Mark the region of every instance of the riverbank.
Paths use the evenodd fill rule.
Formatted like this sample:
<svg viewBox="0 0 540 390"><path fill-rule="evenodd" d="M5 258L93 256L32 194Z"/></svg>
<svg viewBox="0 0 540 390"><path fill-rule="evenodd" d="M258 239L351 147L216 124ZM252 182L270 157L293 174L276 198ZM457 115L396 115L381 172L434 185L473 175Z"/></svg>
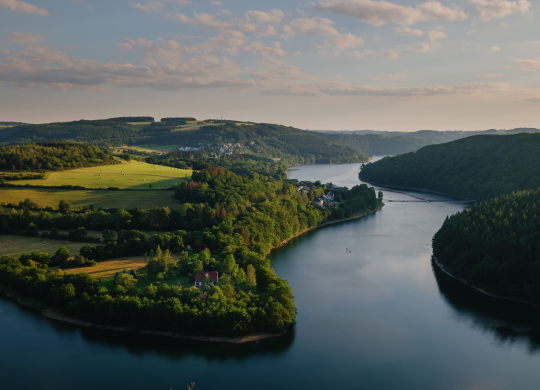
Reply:
<svg viewBox="0 0 540 390"><path fill-rule="evenodd" d="M282 332L275 334L266 332L234 337L208 336L197 336L165 331L138 330L134 333L178 338L196 341L223 343L243 343L266 339L281 336L289 330L287 329ZM45 316L51 319L68 323L79 326L102 330L106 330L124 332L134 332L126 327L120 327L101 325L86 321L76 319L62 314L49 308L44 308L42 304L38 301L18 296L16 293L4 292L10 297L16 300L21 304L40 311ZM310 228L298 233L292 237L273 247L268 253L273 249L283 246L291 240L311 230L332 224L343 222L364 217L373 214L382 209L385 204L381 202L381 205L372 211L348 218L327 222Z"/></svg>
<svg viewBox="0 0 540 390"><path fill-rule="evenodd" d="M197 336L165 331L139 330L135 331L122 327L109 326L96 324L88 321L80 320L66 316L49 308L42 308L41 302L31 299L21 297L14 293L4 293L11 298L16 300L19 304L38 310L45 316L51 319L89 328L100 330L135 333L140 334L178 338L196 341L222 343L245 343L280 336L286 333L288 329L278 334L266 333L257 333L248 335L233 337L209 336Z"/></svg>
<svg viewBox="0 0 540 390"><path fill-rule="evenodd" d="M298 233L283 241L279 244L271 248L266 254L270 254L273 249L279 248L283 246L289 242L293 239L298 237L307 232L321 227L337 223L344 222L364 217L375 213L380 210L386 205L382 202L380 206L373 210L356 216L351 217L333 221L326 222L322 224L306 229Z"/></svg>
<svg viewBox="0 0 540 390"><path fill-rule="evenodd" d="M466 280L455 276L445 269L443 265L439 262L435 256L432 256L433 263L437 265L439 269L451 277L461 282L471 288L485 295L490 297L504 300L527 305L536 307L540 307L540 306L526 301L509 298L497 295L489 292L473 285Z"/></svg>
<svg viewBox="0 0 540 390"><path fill-rule="evenodd" d="M463 200L465 201L476 202L476 200L471 200L466 198L439 192L430 190L424 189L413 188L400 186L390 185L379 183L372 181L359 177L359 179L366 183L391 189L400 189L410 191L415 191L433 194L445 196L450 198L454 198ZM411 196L413 195L407 194Z"/></svg>

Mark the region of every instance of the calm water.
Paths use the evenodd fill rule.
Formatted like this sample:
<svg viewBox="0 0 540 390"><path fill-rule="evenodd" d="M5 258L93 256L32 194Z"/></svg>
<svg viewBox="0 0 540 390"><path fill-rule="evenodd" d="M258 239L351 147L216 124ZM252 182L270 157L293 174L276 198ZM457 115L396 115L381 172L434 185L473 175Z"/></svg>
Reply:
<svg viewBox="0 0 540 390"><path fill-rule="evenodd" d="M540 325L531 309L506 304L481 296L433 269L430 259L432 237L446 216L461 210L461 205L440 203L387 203L383 210L372 216L356 221L333 225L308 233L272 253L272 261L278 275L287 279L295 292L299 321L287 336L244 345L215 345L91 331L47 319L34 310L23 307L6 298L0 298L0 368L2 389L78 390L93 389L136 389L155 390L184 389L187 383L196 382L196 389L379 389L450 390L537 389L540 382ZM303 180L317 180L350 186L358 183L358 164L294 167L289 177ZM433 199L445 199L434 195L397 193L384 191L386 199L408 199L412 196Z"/></svg>

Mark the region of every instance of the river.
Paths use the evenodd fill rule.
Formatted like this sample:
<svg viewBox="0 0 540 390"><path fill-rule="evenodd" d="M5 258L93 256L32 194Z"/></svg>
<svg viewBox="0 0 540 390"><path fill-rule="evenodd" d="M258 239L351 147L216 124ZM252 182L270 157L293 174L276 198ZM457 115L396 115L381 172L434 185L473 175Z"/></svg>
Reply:
<svg viewBox="0 0 540 390"><path fill-rule="evenodd" d="M331 225L309 232L271 253L272 263L278 275L288 280L294 292L298 311L297 324L285 336L241 345L203 343L83 329L50 319L5 297L0 298L0 382L3 389L77 390L102 389L156 390L185 389L188 383L196 382L196 389L365 389L464 390L537 389L540 382L540 324L534 310L482 296L434 268L431 262L431 239L446 217L462 209L464 205L452 203L388 203L380 212L362 219ZM289 177L351 186L357 184L359 164L301 166L290 169ZM448 200L442 196L388 191L383 189L385 199L400 200L423 199Z"/></svg>

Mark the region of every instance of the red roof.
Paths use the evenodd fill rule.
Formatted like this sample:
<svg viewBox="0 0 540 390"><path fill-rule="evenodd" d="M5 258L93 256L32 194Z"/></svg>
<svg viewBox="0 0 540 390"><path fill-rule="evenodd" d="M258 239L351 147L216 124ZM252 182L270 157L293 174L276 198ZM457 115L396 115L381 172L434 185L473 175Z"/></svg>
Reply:
<svg viewBox="0 0 540 390"><path fill-rule="evenodd" d="M195 275L195 282L203 282L206 278L208 275L209 280L213 282L213 283L217 283L218 281L218 272L216 271L197 271Z"/></svg>

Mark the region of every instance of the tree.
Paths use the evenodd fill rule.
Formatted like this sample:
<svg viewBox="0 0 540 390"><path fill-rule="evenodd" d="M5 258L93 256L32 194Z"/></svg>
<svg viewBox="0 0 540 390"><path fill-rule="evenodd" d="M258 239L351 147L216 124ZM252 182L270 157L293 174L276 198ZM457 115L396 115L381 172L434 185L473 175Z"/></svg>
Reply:
<svg viewBox="0 0 540 390"><path fill-rule="evenodd" d="M248 287L254 287L257 285L256 278L256 274L255 269L252 264L248 264L247 268L246 279L246 283Z"/></svg>
<svg viewBox="0 0 540 390"><path fill-rule="evenodd" d="M67 261L70 255L69 251L65 246L61 246L51 258L51 263L56 264L61 264Z"/></svg>
<svg viewBox="0 0 540 390"><path fill-rule="evenodd" d="M60 200L58 208L60 213L64 214L69 212L71 209L71 204L68 202L64 200Z"/></svg>
<svg viewBox="0 0 540 390"><path fill-rule="evenodd" d="M137 281L132 275L125 273L121 273L115 278L116 284L116 285L120 285L127 289L134 285Z"/></svg>
<svg viewBox="0 0 540 390"><path fill-rule="evenodd" d="M114 242L116 238L116 233L112 230L108 230L108 229L103 231L102 236L103 242Z"/></svg>
<svg viewBox="0 0 540 390"><path fill-rule="evenodd" d="M378 199L381 203L383 200L383 193L384 192L380 191L378 193Z"/></svg>
<svg viewBox="0 0 540 390"><path fill-rule="evenodd" d="M188 267L189 256L187 252L185 251L184 251L180 253L179 258L178 265L179 263L180 270L183 275L186 273L187 265Z"/></svg>

